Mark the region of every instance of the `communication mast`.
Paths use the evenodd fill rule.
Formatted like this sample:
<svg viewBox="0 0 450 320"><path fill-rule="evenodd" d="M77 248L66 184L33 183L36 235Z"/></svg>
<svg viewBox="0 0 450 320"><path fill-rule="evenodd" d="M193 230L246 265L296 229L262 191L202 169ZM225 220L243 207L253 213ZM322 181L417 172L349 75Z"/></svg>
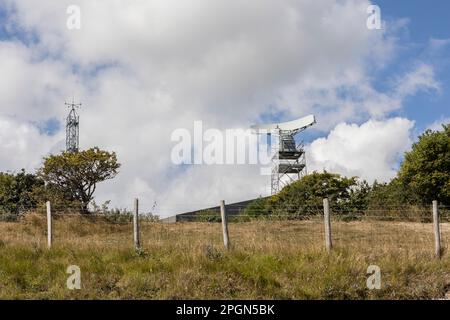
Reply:
<svg viewBox="0 0 450 320"><path fill-rule="evenodd" d="M306 167L305 152L303 142L301 142L297 145L295 141L295 135L315 124L316 122L314 114L309 116L289 122L251 126L256 132L263 131L272 135L272 152L271 191L272 195L277 194L285 186L299 179L306 174Z"/></svg>
<svg viewBox="0 0 450 320"><path fill-rule="evenodd" d="M80 108L82 104L75 104L72 99L72 103L64 103L69 109L69 113L66 120L66 152L78 152L79 148L79 116L76 111L76 109Z"/></svg>

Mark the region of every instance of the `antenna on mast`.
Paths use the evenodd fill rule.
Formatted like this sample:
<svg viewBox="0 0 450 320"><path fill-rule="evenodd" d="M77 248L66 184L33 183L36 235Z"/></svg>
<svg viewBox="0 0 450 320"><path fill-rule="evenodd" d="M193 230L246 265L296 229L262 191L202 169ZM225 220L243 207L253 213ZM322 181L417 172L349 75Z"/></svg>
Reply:
<svg viewBox="0 0 450 320"><path fill-rule="evenodd" d="M73 97L71 104L66 102L65 101L65 105L69 108L69 113L66 120L66 152L78 152L79 148L79 116L76 111L76 109L80 108L82 104L80 103L76 104Z"/></svg>

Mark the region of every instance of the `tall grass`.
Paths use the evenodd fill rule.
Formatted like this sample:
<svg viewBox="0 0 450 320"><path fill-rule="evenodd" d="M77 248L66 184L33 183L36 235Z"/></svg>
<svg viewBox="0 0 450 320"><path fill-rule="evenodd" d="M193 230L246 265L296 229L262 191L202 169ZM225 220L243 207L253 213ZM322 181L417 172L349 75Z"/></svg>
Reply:
<svg viewBox="0 0 450 320"><path fill-rule="evenodd" d="M323 248L323 226L320 220L300 221L259 221L231 223L229 227L232 248L229 252L223 249L220 223L184 223L180 224L142 223L143 252L133 251L132 224L127 221L112 222L100 217L93 218L73 216L56 218L54 224L54 246L50 251L46 247L46 221L43 215L28 215L20 222L0 222L0 298L53 299L318 299L426 299L443 298L450 283L450 258L447 251L441 260L434 259L432 225L427 223L384 221L333 221L334 251L328 255ZM82 289L73 291L66 288L66 270L69 265L77 265L81 268ZM366 286L368 265L379 265L382 273L382 290L369 290ZM450 236L450 224L442 224L444 244L448 248Z"/></svg>

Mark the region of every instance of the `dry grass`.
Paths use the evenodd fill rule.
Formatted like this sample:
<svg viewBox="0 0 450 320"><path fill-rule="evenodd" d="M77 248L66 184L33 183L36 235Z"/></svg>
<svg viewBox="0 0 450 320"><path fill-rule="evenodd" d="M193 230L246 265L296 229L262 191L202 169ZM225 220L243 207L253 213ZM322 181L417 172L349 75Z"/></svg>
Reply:
<svg viewBox="0 0 450 320"><path fill-rule="evenodd" d="M46 250L45 217L38 215L29 215L20 223L0 223L0 298L63 299L127 299L132 298L155 299L359 299L426 299L443 298L450 285L450 258L447 251L440 261L433 258L433 236L431 224L418 223L370 221L333 223L334 252L327 254L323 249L323 228L320 221L260 221L230 224L230 236L233 248L228 252L222 249L220 223L194 223L176 224L142 223L143 252L133 251L131 224L112 224L102 220L77 217L59 218L54 223L55 236L53 250ZM82 289L74 291L66 289L66 267L77 264L82 270ZM382 272L382 290L368 290L366 286L366 270L369 265L379 265ZM450 224L442 224L444 245L448 248L450 236Z"/></svg>

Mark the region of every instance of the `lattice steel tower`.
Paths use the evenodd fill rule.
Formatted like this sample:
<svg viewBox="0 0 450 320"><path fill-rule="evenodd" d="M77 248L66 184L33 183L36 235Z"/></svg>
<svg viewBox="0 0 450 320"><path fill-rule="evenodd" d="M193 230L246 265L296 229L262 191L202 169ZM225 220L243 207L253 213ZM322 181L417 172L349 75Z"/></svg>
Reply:
<svg viewBox="0 0 450 320"><path fill-rule="evenodd" d="M76 105L72 99L72 103L64 103L69 109L69 113L66 120L66 152L78 152L79 148L79 116L76 111L77 108L81 107L81 103L77 104Z"/></svg>

